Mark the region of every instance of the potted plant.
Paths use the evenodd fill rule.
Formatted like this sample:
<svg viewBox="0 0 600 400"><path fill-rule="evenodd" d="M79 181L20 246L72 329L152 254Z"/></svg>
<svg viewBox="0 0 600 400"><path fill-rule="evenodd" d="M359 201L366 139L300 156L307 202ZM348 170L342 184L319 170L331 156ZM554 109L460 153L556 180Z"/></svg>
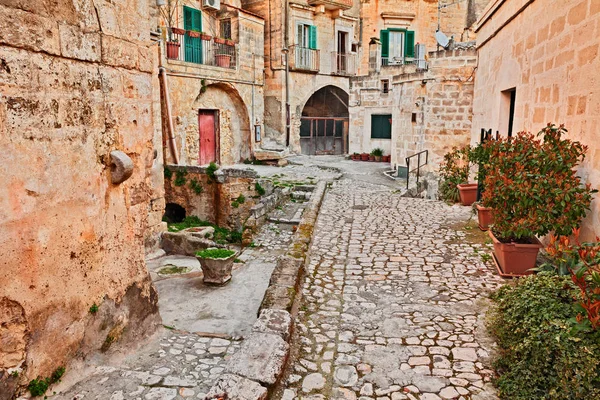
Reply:
<svg viewBox="0 0 600 400"><path fill-rule="evenodd" d="M181 35L185 34L185 30L174 27L176 25L177 11L180 6L180 0L166 0L164 5L159 7L159 11L167 27L166 49L168 58L173 59L178 58L180 46L179 40L177 35Z"/></svg>
<svg viewBox="0 0 600 400"><path fill-rule="evenodd" d="M201 33L197 31L190 30L189 32L188 30L188 36L194 38L201 38Z"/></svg>
<svg viewBox="0 0 600 400"><path fill-rule="evenodd" d="M382 157L382 161L385 162L390 162L391 156L389 155L385 155L383 156Z"/></svg>
<svg viewBox="0 0 600 400"><path fill-rule="evenodd" d="M360 161L369 161L369 153L361 153L360 159L362 160Z"/></svg>
<svg viewBox="0 0 600 400"><path fill-rule="evenodd" d="M529 133L521 132L511 140L500 140L490 147L489 160L486 166L485 190L482 198L485 205L494 209L495 222L488 232L493 241L495 261L502 276L518 276L531 273L535 265L538 252L542 246L536 236L542 236L552 232L556 235L569 235L580 223L590 206L592 195L597 190L592 190L589 185L583 186L574 169L584 158L587 147L578 142L562 139L562 135L567 132L564 126L557 127L550 124L537 134L542 140Z"/></svg>
<svg viewBox="0 0 600 400"><path fill-rule="evenodd" d="M233 250L214 248L210 248L196 253L196 256L200 263L204 275L203 280L205 283L221 285L227 283L231 278L232 267L237 253Z"/></svg>
<svg viewBox="0 0 600 400"><path fill-rule="evenodd" d="M383 155L383 150L380 148L376 148L371 151L371 155L374 157L374 161L380 162Z"/></svg>
<svg viewBox="0 0 600 400"><path fill-rule="evenodd" d="M470 163L478 165L478 171L477 175L478 185L477 202L474 203L477 211L479 229L486 232L494 221L493 209L485 205L481 199L481 197L485 189L486 168L489 161L490 153L496 142L490 139L486 144L480 143L470 151L469 157Z"/></svg>
<svg viewBox="0 0 600 400"><path fill-rule="evenodd" d="M473 185L467 184L469 175L469 162L470 146L461 148L455 147L449 152L444 155L443 160L440 166L440 175L442 180L439 191L439 195L441 199L449 203L454 203L460 200L463 205L469 205L476 201L476 183L473 190ZM461 188L463 189L461 195Z"/></svg>
<svg viewBox="0 0 600 400"><path fill-rule="evenodd" d="M216 54L215 57L216 65L220 67L229 68L230 68L231 64L231 55L227 54Z"/></svg>
<svg viewBox="0 0 600 400"><path fill-rule="evenodd" d="M218 37L215 37L214 40L215 43L220 44L226 44L227 40L227 39L222 38Z"/></svg>
<svg viewBox="0 0 600 400"><path fill-rule="evenodd" d="M351 159L355 161L360 160L360 154L355 152L351 155Z"/></svg>
<svg viewBox="0 0 600 400"><path fill-rule="evenodd" d="M207 34L208 33L202 32L201 31L201 36L200 36L203 41L210 41L212 38L212 36Z"/></svg>

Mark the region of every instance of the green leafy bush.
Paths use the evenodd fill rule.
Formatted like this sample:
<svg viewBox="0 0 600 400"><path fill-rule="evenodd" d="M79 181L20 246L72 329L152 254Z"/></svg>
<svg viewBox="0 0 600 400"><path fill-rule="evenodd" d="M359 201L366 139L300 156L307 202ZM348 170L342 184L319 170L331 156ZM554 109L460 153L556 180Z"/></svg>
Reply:
<svg viewBox="0 0 600 400"><path fill-rule="evenodd" d="M211 182L216 181L216 178L215 173L219 168L219 167L216 163L212 162L211 162L207 168L206 166L206 173L209 177Z"/></svg>
<svg viewBox="0 0 600 400"><path fill-rule="evenodd" d="M231 231L228 229L220 227L207 221L202 220L196 216L188 216L181 222L168 224L168 230L171 232L178 232L188 228L209 226L214 228L214 241L219 244L234 243L241 243L242 233L237 231Z"/></svg>
<svg viewBox="0 0 600 400"><path fill-rule="evenodd" d="M232 250L224 249L210 248L212 249L207 249L196 253L196 256L200 258L219 259L225 259L230 257L236 253L236 252Z"/></svg>
<svg viewBox="0 0 600 400"><path fill-rule="evenodd" d="M51 384L58 382L65 372L65 367L59 367L54 371L50 377L43 378L38 376L37 378L30 381L28 385L28 389L32 396L41 396L45 394Z"/></svg>
<svg viewBox="0 0 600 400"><path fill-rule="evenodd" d="M371 151L370 155L375 156L383 156L383 150L380 148L376 148Z"/></svg>
<svg viewBox="0 0 600 400"><path fill-rule="evenodd" d="M550 124L536 135L544 141L527 132L521 132L510 140L502 140L486 144L491 150L486 168L485 191L483 195L483 202L485 206L493 208L496 222L492 228L494 235L503 242L527 242L535 235L541 236L553 232L558 235L570 235L573 229L578 227L590 206L594 191L589 186L583 186L576 174L576 167L584 158L587 147L578 142L561 138L567 131L561 124L560 128Z"/></svg>
<svg viewBox="0 0 600 400"><path fill-rule="evenodd" d="M185 185L186 181L186 177L188 173L186 169L179 169L175 171L175 176L174 185L177 186L181 186Z"/></svg>
<svg viewBox="0 0 600 400"><path fill-rule="evenodd" d="M203 188L200 182L198 182L198 180L194 178L193 177L190 181L189 186L196 194L200 194L203 192Z"/></svg>
<svg viewBox="0 0 600 400"><path fill-rule="evenodd" d="M495 337L499 346L499 355L493 364L500 376L496 382L501 399L520 400L532 400L536 399L553 400L594 399L600 398L600 337L597 332L578 329L572 322L577 313L573 305L573 299L577 292L570 278L544 274L518 279L514 284L502 286L492 297L496 304L490 310L488 326Z"/></svg>
<svg viewBox="0 0 600 400"><path fill-rule="evenodd" d="M443 160L440 166L440 175L442 179L439 191L439 195L442 200L449 203L454 203L459 201L459 191L456 185L460 184L467 183L469 177L470 157L471 151L469 145L461 148L455 147L449 152L444 155Z"/></svg>

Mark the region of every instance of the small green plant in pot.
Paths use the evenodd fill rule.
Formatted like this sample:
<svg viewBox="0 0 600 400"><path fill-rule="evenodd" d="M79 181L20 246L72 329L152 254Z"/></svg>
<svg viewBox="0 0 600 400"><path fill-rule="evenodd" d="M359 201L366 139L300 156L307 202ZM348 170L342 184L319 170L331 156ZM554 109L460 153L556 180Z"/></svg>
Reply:
<svg viewBox="0 0 600 400"><path fill-rule="evenodd" d="M380 148L376 148L371 151L371 156L373 156L375 161L380 162L383 155L383 150Z"/></svg>
<svg viewBox="0 0 600 400"><path fill-rule="evenodd" d="M489 162L490 154L496 143L496 142L490 139L485 143L480 143L471 149L469 157L471 163L478 166L477 178L478 182L478 196L482 196L485 190L484 182L487 175L487 165ZM478 225L481 231L487 231L494 222L494 218L493 209L480 200L475 203L478 219Z"/></svg>
<svg viewBox="0 0 600 400"><path fill-rule="evenodd" d="M439 191L440 198L445 202L453 204L460 200L463 205L471 205L476 199L476 184L475 190L463 191L463 198L467 192L471 197L462 199L459 189L463 185L466 189L468 184L470 161L469 162L470 151L470 147L466 146L461 148L455 147L449 152L444 155L444 159L440 167L440 175L442 179Z"/></svg>
<svg viewBox="0 0 600 400"><path fill-rule="evenodd" d="M204 275L203 280L206 283L210 284L223 285L231 280L231 273L234 261L237 255L237 252L233 250L214 248L210 248L205 250L197 252L196 256L200 263Z"/></svg>
<svg viewBox="0 0 600 400"><path fill-rule="evenodd" d="M552 232L557 235L568 235L579 226L590 206L594 190L588 185L583 186L574 168L584 159L587 146L561 137L567 132L563 125L559 127L550 124L535 136L531 133L521 132L511 140L500 140L491 147L489 160L486 166L485 191L482 196L485 205L494 209L495 223L489 232L494 244L494 254L502 274L510 276L518 276L531 273L531 269L535 267L536 258L541 245L536 236L542 236Z"/></svg>

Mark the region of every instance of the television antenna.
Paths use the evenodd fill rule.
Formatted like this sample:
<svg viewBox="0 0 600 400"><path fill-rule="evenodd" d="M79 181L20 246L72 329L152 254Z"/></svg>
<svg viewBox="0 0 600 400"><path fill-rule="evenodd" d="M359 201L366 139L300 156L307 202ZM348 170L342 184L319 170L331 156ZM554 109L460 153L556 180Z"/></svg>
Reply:
<svg viewBox="0 0 600 400"><path fill-rule="evenodd" d="M441 3L442 0L438 0L438 20L436 34L436 39L439 45L445 48L447 47L449 41L446 35L441 32L440 22L441 18L441 10L448 7L461 3L467 0L456 0L450 3L444 4ZM441 40L447 44L444 45L439 41ZM440 34L438 38L438 33Z"/></svg>

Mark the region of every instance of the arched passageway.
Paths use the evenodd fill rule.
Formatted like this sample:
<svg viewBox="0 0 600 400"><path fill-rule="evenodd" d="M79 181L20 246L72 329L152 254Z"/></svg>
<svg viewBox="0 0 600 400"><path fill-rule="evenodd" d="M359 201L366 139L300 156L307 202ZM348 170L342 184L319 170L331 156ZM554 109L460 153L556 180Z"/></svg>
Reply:
<svg viewBox="0 0 600 400"><path fill-rule="evenodd" d="M312 155L327 154L345 154L348 150L348 94L343 90L335 86L325 86L314 93L305 104L302 113L300 129L300 142L302 154Z"/></svg>

